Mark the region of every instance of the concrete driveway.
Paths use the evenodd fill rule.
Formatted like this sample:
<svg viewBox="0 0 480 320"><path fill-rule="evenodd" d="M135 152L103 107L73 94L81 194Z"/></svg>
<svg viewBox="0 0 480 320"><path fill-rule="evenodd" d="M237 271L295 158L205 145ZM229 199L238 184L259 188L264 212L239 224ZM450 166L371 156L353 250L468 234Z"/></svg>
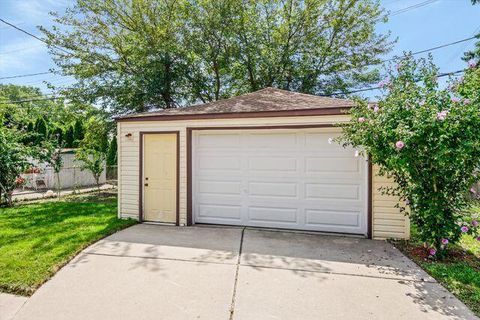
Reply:
<svg viewBox="0 0 480 320"><path fill-rule="evenodd" d="M205 319L209 320L320 319L475 319L474 315L458 300L388 243L365 239L228 227L168 227L142 224L134 226L107 238L89 247L36 292L18 312L15 319L82 319Z"/></svg>

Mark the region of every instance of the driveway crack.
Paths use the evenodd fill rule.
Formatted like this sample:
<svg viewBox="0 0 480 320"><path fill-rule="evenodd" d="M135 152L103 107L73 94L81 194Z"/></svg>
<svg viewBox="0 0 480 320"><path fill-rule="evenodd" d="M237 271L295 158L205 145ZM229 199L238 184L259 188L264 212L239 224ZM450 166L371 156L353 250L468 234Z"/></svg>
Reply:
<svg viewBox="0 0 480 320"><path fill-rule="evenodd" d="M243 246L244 234L246 227L242 228L242 229L240 241L239 252L236 267L234 282L232 297L230 308L230 311L229 320L233 320L235 304L237 286L239 271L239 270L241 259L242 250Z"/></svg>

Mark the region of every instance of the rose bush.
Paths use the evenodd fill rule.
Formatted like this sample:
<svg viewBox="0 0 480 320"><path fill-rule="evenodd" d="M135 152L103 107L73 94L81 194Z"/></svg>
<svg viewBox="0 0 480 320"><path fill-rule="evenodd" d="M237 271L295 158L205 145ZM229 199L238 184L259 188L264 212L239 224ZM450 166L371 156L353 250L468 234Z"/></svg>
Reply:
<svg viewBox="0 0 480 320"><path fill-rule="evenodd" d="M438 70L430 60L415 60L410 56L406 56L389 74L388 78L380 83L380 87L387 91L384 97L374 106L362 100L358 100L358 107L351 109L352 120L343 126L344 134L339 139L341 143L362 149L368 155L371 162L378 165L381 173L393 178L398 187L383 188L382 193L399 196L411 210L405 210L405 206L399 205L401 211L409 214L412 222L416 224L421 240L425 242L427 251L433 256L444 256L448 244L457 242L463 233L478 235L479 229L477 219L468 214L468 192L473 183L479 180L480 158L480 69L475 62L470 61L463 77L456 81L452 81L448 89L440 89L437 78Z"/></svg>

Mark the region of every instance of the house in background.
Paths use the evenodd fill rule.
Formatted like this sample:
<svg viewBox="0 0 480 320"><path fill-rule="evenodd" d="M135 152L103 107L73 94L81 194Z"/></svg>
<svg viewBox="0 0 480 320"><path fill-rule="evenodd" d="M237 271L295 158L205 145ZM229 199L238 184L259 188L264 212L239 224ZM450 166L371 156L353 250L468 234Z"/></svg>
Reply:
<svg viewBox="0 0 480 320"><path fill-rule="evenodd" d="M296 93L270 88L228 99L190 107L135 114L117 118L118 139L119 217L179 225L212 224L262 227L354 234L376 239L391 238L409 238L409 219L395 207L399 198L380 194L379 187L393 183L377 174L377 169L371 166L366 159L356 155L356 151L330 142L330 138L338 136L342 130L335 125L349 120L346 110L354 106L353 101Z"/></svg>
<svg viewBox="0 0 480 320"><path fill-rule="evenodd" d="M90 186L95 186L96 182L92 174L89 170L82 170L82 162L75 158L75 149L62 149L61 154L63 166L59 173L60 183L60 189L69 189ZM46 163L40 162L36 160L32 160L32 163L34 170L30 170L20 176L25 179L24 189L48 189L57 190L57 178L53 168ZM106 183L106 170L104 170L101 175L99 180L100 184Z"/></svg>

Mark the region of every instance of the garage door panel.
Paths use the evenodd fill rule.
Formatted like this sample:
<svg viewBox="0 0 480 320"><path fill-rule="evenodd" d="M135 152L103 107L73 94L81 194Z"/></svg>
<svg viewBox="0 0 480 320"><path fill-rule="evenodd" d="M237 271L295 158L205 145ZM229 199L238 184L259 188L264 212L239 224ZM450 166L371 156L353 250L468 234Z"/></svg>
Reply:
<svg viewBox="0 0 480 320"><path fill-rule="evenodd" d="M202 131L202 140L194 135L193 156L193 204L194 221L198 223L214 223L240 225L366 234L366 189L365 160L360 157L355 157L352 149L344 149L335 144L329 144L327 138L337 136L338 131L319 129L299 130L248 130L232 135L227 132L225 139L219 131ZM216 137L210 139L209 134ZM230 147L237 142L235 148ZM217 140L220 145L215 147Z"/></svg>
<svg viewBox="0 0 480 320"><path fill-rule="evenodd" d="M248 158L248 169L255 171L265 171L288 172L293 172L297 171L298 163L298 158L289 157L289 158L285 157L281 158L277 157L257 157L253 156Z"/></svg>
<svg viewBox="0 0 480 320"><path fill-rule="evenodd" d="M275 225L277 223L283 223L296 224L298 219L298 208L267 207L259 207L253 206L248 208L248 213L249 221L256 223L263 223L267 222L271 225Z"/></svg>
<svg viewBox="0 0 480 320"><path fill-rule="evenodd" d="M199 133L197 137L197 145L200 149L212 147L216 150L223 148L228 148L226 149L234 148L240 144L241 134L227 134L229 133L213 134L211 133L207 134Z"/></svg>
<svg viewBox="0 0 480 320"><path fill-rule="evenodd" d="M246 135L247 143L250 148L262 148L278 150L296 148L297 144L297 134L293 132L289 133L260 133L250 134Z"/></svg>
<svg viewBox="0 0 480 320"><path fill-rule="evenodd" d="M225 169L232 170L236 169L240 171L241 167L240 159L236 157L228 156L230 157L224 156L203 156L199 158L198 163L199 169L207 169L218 170Z"/></svg>
<svg viewBox="0 0 480 320"><path fill-rule="evenodd" d="M306 225L327 226L332 226L345 228L346 227L360 227L360 211L349 211L329 210L307 209L305 210L306 216Z"/></svg>
<svg viewBox="0 0 480 320"><path fill-rule="evenodd" d="M199 194L227 195L241 195L241 182L237 181L230 181L208 180L201 180L197 182L197 189Z"/></svg>
<svg viewBox="0 0 480 320"><path fill-rule="evenodd" d="M352 200L359 200L361 196L360 193L361 186L353 184L316 183L315 183L309 183L305 185L305 198L310 200L327 199L332 199L343 200L347 199Z"/></svg>
<svg viewBox="0 0 480 320"><path fill-rule="evenodd" d="M248 194L251 196L269 197L292 198L298 198L298 186L296 183L274 182L250 182L248 185Z"/></svg>
<svg viewBox="0 0 480 320"><path fill-rule="evenodd" d="M306 157L305 168L306 173L327 172L331 173L334 172L339 172L343 173L348 172L353 172L357 173L361 171L360 170L359 162L356 158L338 157Z"/></svg>
<svg viewBox="0 0 480 320"><path fill-rule="evenodd" d="M238 205L222 205L202 204L198 204L197 209L198 217L205 220L206 223L209 220L219 219L230 220L236 220L240 222L241 216L242 207Z"/></svg>

